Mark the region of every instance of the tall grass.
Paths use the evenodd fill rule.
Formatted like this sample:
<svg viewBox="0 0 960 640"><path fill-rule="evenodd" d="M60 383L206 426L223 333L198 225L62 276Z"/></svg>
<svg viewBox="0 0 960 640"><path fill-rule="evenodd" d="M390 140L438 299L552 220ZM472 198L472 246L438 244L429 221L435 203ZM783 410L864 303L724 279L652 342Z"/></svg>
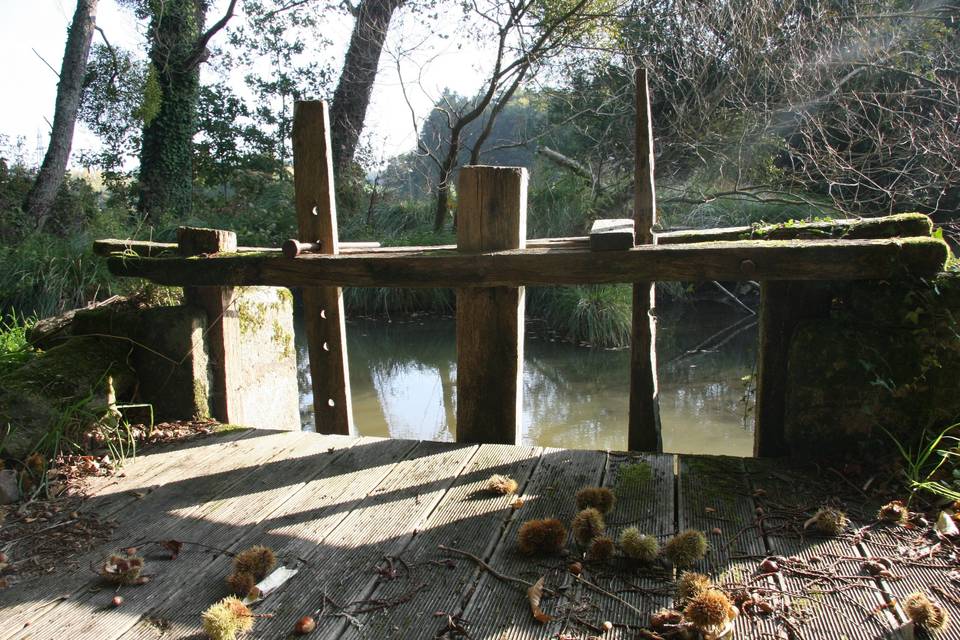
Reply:
<svg viewBox="0 0 960 640"><path fill-rule="evenodd" d="M584 286L531 288L527 292L528 305L531 314L543 319L548 330L574 343L583 343L602 348L621 348L629 346L631 337L632 291L630 285L588 285Z"/></svg>

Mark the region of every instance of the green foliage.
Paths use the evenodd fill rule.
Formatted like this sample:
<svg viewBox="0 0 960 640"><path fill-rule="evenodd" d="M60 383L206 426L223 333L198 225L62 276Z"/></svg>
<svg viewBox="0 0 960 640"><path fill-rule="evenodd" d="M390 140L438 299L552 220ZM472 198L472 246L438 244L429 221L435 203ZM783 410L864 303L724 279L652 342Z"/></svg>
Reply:
<svg viewBox="0 0 960 640"><path fill-rule="evenodd" d="M887 431L902 457L904 475L909 487L913 492L922 491L956 501L960 499L960 468L957 463L960 458L960 438L955 435L960 429L960 423L950 426L935 434L925 431L921 436L917 444L908 448Z"/></svg>

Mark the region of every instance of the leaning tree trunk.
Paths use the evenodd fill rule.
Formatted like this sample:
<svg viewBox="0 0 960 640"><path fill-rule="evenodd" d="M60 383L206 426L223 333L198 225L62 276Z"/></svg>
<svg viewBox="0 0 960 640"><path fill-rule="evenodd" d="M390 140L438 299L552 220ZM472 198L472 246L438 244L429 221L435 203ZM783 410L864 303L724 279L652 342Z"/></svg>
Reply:
<svg viewBox="0 0 960 640"><path fill-rule="evenodd" d="M162 10L154 14L149 31L152 43L150 54L151 73L155 73L160 89L160 104L156 115L144 125L140 163L140 193L138 209L145 217L156 219L160 214L170 214L177 218L184 218L192 209L193 141L196 130L196 106L199 94L199 61L196 56L196 47L202 33L207 2L203 0L165 0Z"/></svg>
<svg viewBox="0 0 960 640"><path fill-rule="evenodd" d="M49 145L37 177L24 203L24 209L35 221L37 229L42 229L49 217L52 204L64 179L67 163L70 155L77 113L81 98L88 56L95 28L95 19L98 0L78 0L67 38L58 85L54 116Z"/></svg>
<svg viewBox="0 0 960 640"><path fill-rule="evenodd" d="M364 0L357 9L355 25L345 58L343 70L333 98L331 113L331 134L334 165L338 175L345 175L353 159L365 118L379 63L380 56L393 13L405 0Z"/></svg>

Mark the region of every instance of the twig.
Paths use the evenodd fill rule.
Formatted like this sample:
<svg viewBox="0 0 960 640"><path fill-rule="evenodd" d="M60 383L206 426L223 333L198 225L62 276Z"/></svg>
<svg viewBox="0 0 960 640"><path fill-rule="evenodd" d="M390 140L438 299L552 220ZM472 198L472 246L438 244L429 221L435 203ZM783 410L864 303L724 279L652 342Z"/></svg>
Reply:
<svg viewBox="0 0 960 640"><path fill-rule="evenodd" d="M586 580L582 576L578 576L578 582L599 594L604 595L615 600L629 609L639 616L643 620L646 614L622 598Z"/></svg>
<svg viewBox="0 0 960 640"><path fill-rule="evenodd" d="M532 587L533 583L527 581L519 578L501 573L496 570L487 563L477 556L469 552L443 545L438 545L438 549L447 553L451 553L465 557L476 563L482 570L486 571L495 577L501 580L514 583L522 586L526 589ZM544 593L554 594L549 589L544 589Z"/></svg>

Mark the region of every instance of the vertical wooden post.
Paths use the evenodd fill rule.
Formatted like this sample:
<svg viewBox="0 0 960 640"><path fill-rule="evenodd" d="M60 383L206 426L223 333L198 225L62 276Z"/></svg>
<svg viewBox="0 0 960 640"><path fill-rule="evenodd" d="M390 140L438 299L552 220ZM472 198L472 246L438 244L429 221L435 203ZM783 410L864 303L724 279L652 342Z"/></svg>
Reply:
<svg viewBox="0 0 960 640"><path fill-rule="evenodd" d="M201 286L203 287L184 287L184 297L186 302L204 309L207 319L207 332L206 336L212 373L210 396L211 411L214 418L223 422L243 423L242 404L238 394L241 387L242 368L240 357L240 333L239 318L235 303L235 287ZM178 250L181 255L189 256L237 251L236 233L221 230L181 227L177 229Z"/></svg>
<svg viewBox="0 0 960 640"><path fill-rule="evenodd" d="M655 284L650 282L639 282L633 284L633 304L628 443L628 449L635 451L663 451L659 407L656 355ZM642 244L656 244L652 228L656 224L653 136L646 68L637 68L635 73L637 117L635 135L635 188L634 215L637 243Z"/></svg>
<svg viewBox="0 0 960 640"><path fill-rule="evenodd" d="M318 433L349 434L353 431L353 422L346 347L342 289L335 287L303 287L306 327L314 400L315 424ZM293 132L295 200L299 231L298 241L322 244L321 253L334 254L339 253L328 108L325 101L305 101L295 103Z"/></svg>
<svg viewBox="0 0 960 640"><path fill-rule="evenodd" d="M457 291L457 442L516 444L520 442L522 406L522 372L525 288L521 287L466 288ZM522 168L467 166L460 171L458 190L457 242L459 251L474 252L524 248L526 235L527 171Z"/></svg>
<svg viewBox="0 0 960 640"><path fill-rule="evenodd" d="M824 316L829 313L831 298L830 289L819 283L763 281L761 287L758 351L758 374L755 413L754 455L758 457L786 456L789 452L785 436L785 426L789 352L791 340L798 324L805 320Z"/></svg>

